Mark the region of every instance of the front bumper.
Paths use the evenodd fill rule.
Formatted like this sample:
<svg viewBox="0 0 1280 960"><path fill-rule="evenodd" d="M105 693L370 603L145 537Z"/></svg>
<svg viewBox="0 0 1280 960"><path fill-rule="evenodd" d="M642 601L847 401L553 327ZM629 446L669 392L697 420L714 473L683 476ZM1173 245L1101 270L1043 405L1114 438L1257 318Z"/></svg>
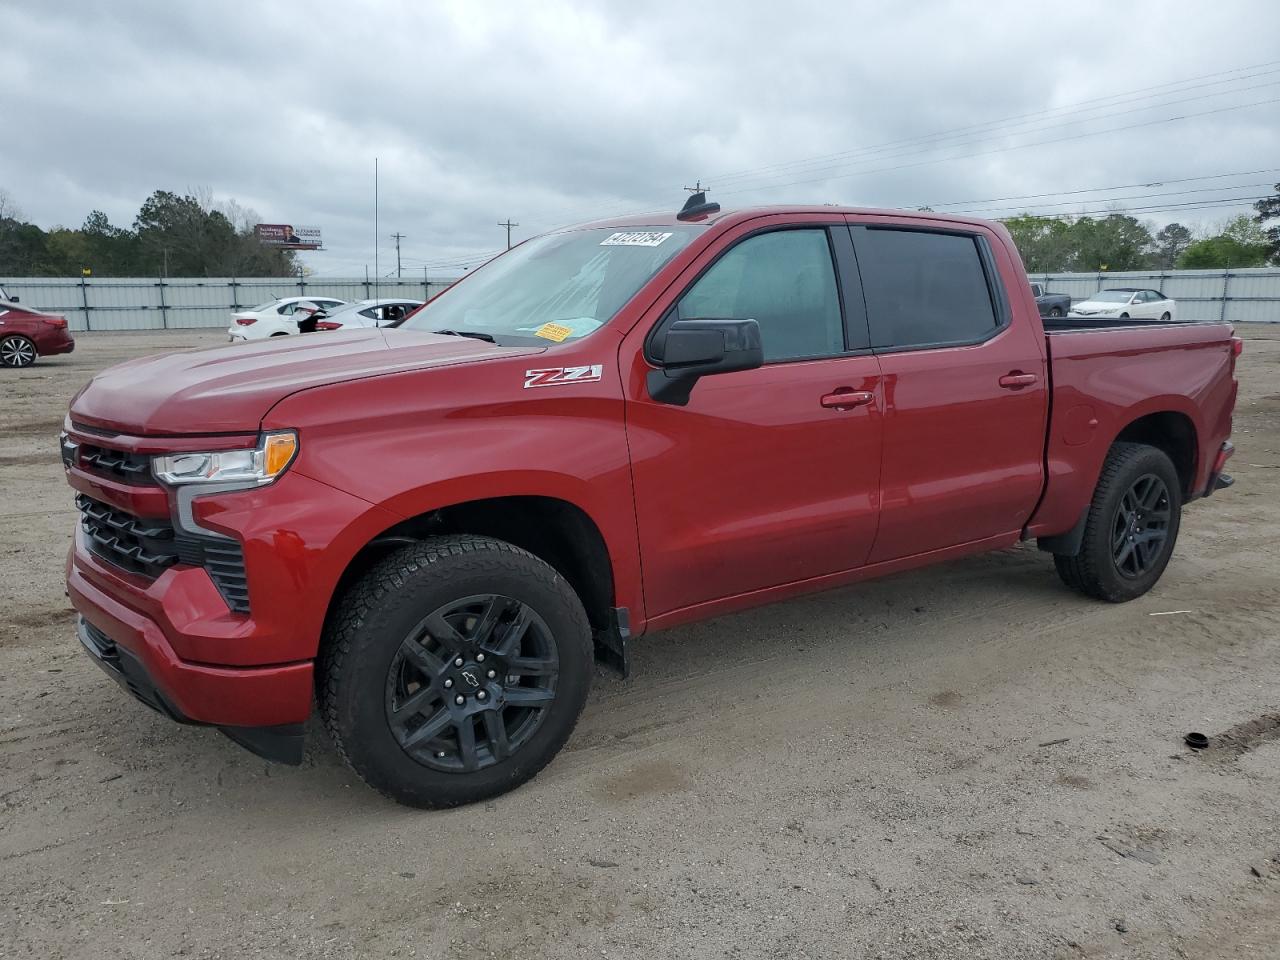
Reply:
<svg viewBox="0 0 1280 960"><path fill-rule="evenodd" d="M85 576L73 555L67 578L68 594L86 629L109 642L115 655L137 665L137 672L146 676L146 687L155 691L165 713L184 722L237 727L262 727L303 722L310 712L313 683L312 660L259 667L218 666L185 660L174 651L159 624L99 588ZM140 697L159 709L156 703ZM84 548L78 543L75 552Z"/></svg>
<svg viewBox="0 0 1280 960"><path fill-rule="evenodd" d="M185 664L167 672L171 676L182 676L178 689L162 686L154 677L148 664L154 661L151 656L138 654L117 642L82 616L78 619L77 634L86 651L107 674L140 702L176 722L187 724L212 724L236 742L264 758L293 765L301 764L304 744L304 727L302 721L258 726L231 725L193 719L179 703L191 701L193 692L200 687L204 696L215 692L222 681L207 669ZM308 669L302 681L309 686L310 678ZM242 677L235 680L237 690L241 689Z"/></svg>
<svg viewBox="0 0 1280 960"><path fill-rule="evenodd" d="M175 719L218 727L260 753L262 737L277 740L289 731L261 732L303 723L311 711L314 665L330 599L352 556L398 517L291 469L274 483L251 489L201 494L183 505L164 488L129 474L129 459L167 449L190 449L195 441L113 435L107 440L68 422L64 455L68 482L81 497L148 527L169 529L194 524L215 542L239 546L241 580L230 595L213 578L226 577L225 560L190 557L180 550L177 561L156 572L154 563L137 570L124 565L131 553L105 549L99 539L111 536L84 510L67 560L67 591L74 608L114 651L113 675L143 700ZM142 535L116 517L106 520L119 530L122 544L133 535L163 538L163 532ZM93 446L106 443L111 449L106 457Z"/></svg>

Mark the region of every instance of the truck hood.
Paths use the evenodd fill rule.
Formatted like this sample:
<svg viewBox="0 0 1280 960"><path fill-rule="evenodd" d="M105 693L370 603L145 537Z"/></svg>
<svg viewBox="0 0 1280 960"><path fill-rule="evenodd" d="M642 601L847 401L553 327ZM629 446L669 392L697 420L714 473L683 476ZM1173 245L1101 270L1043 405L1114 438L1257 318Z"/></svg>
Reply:
<svg viewBox="0 0 1280 960"><path fill-rule="evenodd" d="M111 367L94 377L71 403L71 420L81 425L141 436L164 436L221 433L256 432L265 413L280 400L299 391L328 384L428 368L540 353L540 347L503 347L475 339L413 331L374 329L337 331L140 358Z"/></svg>

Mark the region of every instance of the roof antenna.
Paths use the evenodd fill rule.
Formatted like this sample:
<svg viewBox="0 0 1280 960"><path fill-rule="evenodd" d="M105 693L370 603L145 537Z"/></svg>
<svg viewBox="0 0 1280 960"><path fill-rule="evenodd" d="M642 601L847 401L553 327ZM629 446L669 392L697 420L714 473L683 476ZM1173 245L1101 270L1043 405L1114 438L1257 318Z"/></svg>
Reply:
<svg viewBox="0 0 1280 960"><path fill-rule="evenodd" d="M677 215L677 220L684 221L703 219L707 216L720 210L720 204L706 201L706 191L710 188L702 186L699 178L696 182L694 187L683 187L692 194Z"/></svg>

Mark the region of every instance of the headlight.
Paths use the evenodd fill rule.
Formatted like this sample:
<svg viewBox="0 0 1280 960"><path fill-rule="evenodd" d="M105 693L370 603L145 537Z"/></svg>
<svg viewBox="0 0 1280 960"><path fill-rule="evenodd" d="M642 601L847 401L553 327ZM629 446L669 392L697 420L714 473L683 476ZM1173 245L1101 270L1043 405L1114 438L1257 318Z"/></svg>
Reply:
<svg viewBox="0 0 1280 960"><path fill-rule="evenodd" d="M186 452L152 457L152 470L157 479L168 485L195 484L267 484L277 478L292 463L298 448L297 434L292 431L283 431L263 435L257 448L223 451L199 452Z"/></svg>

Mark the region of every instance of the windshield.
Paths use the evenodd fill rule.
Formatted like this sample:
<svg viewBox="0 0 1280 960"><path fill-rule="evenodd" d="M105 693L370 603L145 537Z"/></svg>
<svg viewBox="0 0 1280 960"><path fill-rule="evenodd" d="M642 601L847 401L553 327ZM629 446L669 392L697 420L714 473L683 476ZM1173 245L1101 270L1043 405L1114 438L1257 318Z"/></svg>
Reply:
<svg viewBox="0 0 1280 960"><path fill-rule="evenodd" d="M279 303L279 299L275 299L251 308L246 312L251 312L256 313L265 311Z"/></svg>
<svg viewBox="0 0 1280 960"><path fill-rule="evenodd" d="M399 329L483 333L501 344L531 344L577 340L602 327L668 261L704 228L680 225L631 229L597 228L556 233L532 239L484 266L472 277L415 312Z"/></svg>
<svg viewBox="0 0 1280 960"><path fill-rule="evenodd" d="M1099 302L1124 303L1128 303L1133 295L1133 291L1111 290L1099 292L1089 299Z"/></svg>

